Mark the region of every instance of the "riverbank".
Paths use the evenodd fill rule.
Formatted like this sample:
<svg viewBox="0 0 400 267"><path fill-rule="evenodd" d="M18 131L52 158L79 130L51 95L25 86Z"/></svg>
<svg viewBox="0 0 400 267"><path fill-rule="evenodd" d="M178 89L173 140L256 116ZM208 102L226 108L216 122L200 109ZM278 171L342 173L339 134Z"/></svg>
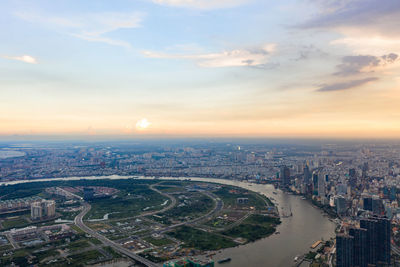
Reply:
<svg viewBox="0 0 400 267"><path fill-rule="evenodd" d="M281 210L287 211L291 210L293 214L289 217L281 219L282 223L277 226L277 230L281 234L275 234L257 241L235 247L222 250L213 257L215 261L226 258L232 258L232 260L222 266L232 267L247 266L270 266L283 267L292 266L294 258L309 251L310 246L318 240L322 239L327 240L334 236L335 224L322 214L320 210L313 206L307 200L302 200L300 196L290 195L275 189L272 185L262 184L250 184L246 182L198 177L163 177L162 180L187 180L205 182L209 182L237 186L256 192L260 193L273 200L276 206ZM90 177L78 177L16 181L1 184L10 184L32 182L43 182L60 180L105 179L154 179L154 177L124 176L112 175L114 176ZM215 266L219 266L217 262Z"/></svg>

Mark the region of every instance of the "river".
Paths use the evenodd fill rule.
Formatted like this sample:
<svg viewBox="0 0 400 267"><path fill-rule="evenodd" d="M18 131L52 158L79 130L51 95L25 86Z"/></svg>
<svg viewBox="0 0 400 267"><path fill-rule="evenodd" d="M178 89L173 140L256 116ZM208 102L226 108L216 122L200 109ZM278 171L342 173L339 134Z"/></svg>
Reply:
<svg viewBox="0 0 400 267"><path fill-rule="evenodd" d="M255 242L233 248L226 249L214 256L215 261L228 257L232 259L231 261L223 264L216 263L216 266L237 267L247 266L284 267L289 267L293 265L293 260L296 256L301 255L309 251L312 244L318 240L322 239L326 240L334 236L335 224L328 219L321 211L313 206L307 201L298 196L288 194L276 189L271 185L253 184L236 181L206 178L190 178L190 180L195 181L213 182L222 184L238 186L263 194L272 199L278 207L281 214L289 214L292 212L293 217L281 218L282 222L276 229L281 234L274 234L268 237ZM114 175L105 177L78 177L47 179L41 179L36 181L72 180L87 179L126 179L131 177ZM29 182L29 180L0 183L1 184L12 184L24 182ZM166 179L180 179L178 178L163 178ZM144 180L144 177L139 178Z"/></svg>

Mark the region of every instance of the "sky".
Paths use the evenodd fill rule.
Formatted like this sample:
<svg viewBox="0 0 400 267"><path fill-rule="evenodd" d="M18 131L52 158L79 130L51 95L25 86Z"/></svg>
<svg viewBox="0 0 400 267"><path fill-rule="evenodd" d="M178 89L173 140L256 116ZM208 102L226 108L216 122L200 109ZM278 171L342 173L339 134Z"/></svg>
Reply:
<svg viewBox="0 0 400 267"><path fill-rule="evenodd" d="M261 137L400 138L400 0L133 0L100 0L92 1L70 0L3 0L0 14L0 137L19 136L68 136L163 137L174 136L197 137L202 136Z"/></svg>

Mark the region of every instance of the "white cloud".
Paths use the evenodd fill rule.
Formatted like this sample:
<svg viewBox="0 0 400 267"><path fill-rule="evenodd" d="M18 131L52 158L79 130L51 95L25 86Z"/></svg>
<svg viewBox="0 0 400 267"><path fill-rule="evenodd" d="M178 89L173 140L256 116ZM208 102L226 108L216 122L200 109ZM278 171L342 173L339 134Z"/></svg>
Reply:
<svg viewBox="0 0 400 267"><path fill-rule="evenodd" d="M25 55L21 56L3 56L3 58L14 60L25 62L25 63L36 64L38 63L36 59L36 58L33 57L28 55Z"/></svg>
<svg viewBox="0 0 400 267"><path fill-rule="evenodd" d="M358 53L369 54L379 54L391 52L399 53L398 45L400 38L400 0L387 0L383 1L379 0L308 0L318 5L319 11L315 16L300 26L301 28L312 29L323 29L332 30L344 36L332 43L335 44L340 44L348 46Z"/></svg>
<svg viewBox="0 0 400 267"><path fill-rule="evenodd" d="M379 36L371 37L373 36L360 36L354 37L354 35L350 35L347 37L335 40L330 43L333 45L344 45L352 49L353 53L366 54L370 54L377 55L386 53L389 51L394 52L400 54L400 38L387 38Z"/></svg>
<svg viewBox="0 0 400 267"><path fill-rule="evenodd" d="M202 9L212 9L225 8L234 7L250 1L248 0L152 0L152 2L163 5L191 8Z"/></svg>
<svg viewBox="0 0 400 267"><path fill-rule="evenodd" d="M144 14L136 12L127 13L111 12L81 15L81 16L66 17L48 16L43 14L29 13L25 12L23 13L16 13L16 16L26 21L39 24L49 28L53 28L58 31L64 32L74 37L93 42L100 42L118 46L129 47L129 43L124 41L113 39L106 36L108 33L116 31L120 29L131 29L140 27Z"/></svg>
<svg viewBox="0 0 400 267"><path fill-rule="evenodd" d="M274 52L276 48L276 44L268 44L261 47L253 49L240 49L225 51L218 53L196 54L183 55L181 54L172 54L162 53L150 51L143 51L144 55L151 58L172 59L183 59L194 60L199 66L208 68L225 67L255 66L259 66L264 65L268 62L270 55Z"/></svg>

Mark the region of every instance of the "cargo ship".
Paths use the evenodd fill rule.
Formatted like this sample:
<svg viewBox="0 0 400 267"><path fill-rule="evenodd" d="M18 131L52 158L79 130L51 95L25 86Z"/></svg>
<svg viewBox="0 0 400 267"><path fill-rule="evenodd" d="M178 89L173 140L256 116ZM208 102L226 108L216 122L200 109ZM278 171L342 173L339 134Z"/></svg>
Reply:
<svg viewBox="0 0 400 267"><path fill-rule="evenodd" d="M218 261L219 264L226 263L231 261L231 258L224 258L226 259L222 259Z"/></svg>

